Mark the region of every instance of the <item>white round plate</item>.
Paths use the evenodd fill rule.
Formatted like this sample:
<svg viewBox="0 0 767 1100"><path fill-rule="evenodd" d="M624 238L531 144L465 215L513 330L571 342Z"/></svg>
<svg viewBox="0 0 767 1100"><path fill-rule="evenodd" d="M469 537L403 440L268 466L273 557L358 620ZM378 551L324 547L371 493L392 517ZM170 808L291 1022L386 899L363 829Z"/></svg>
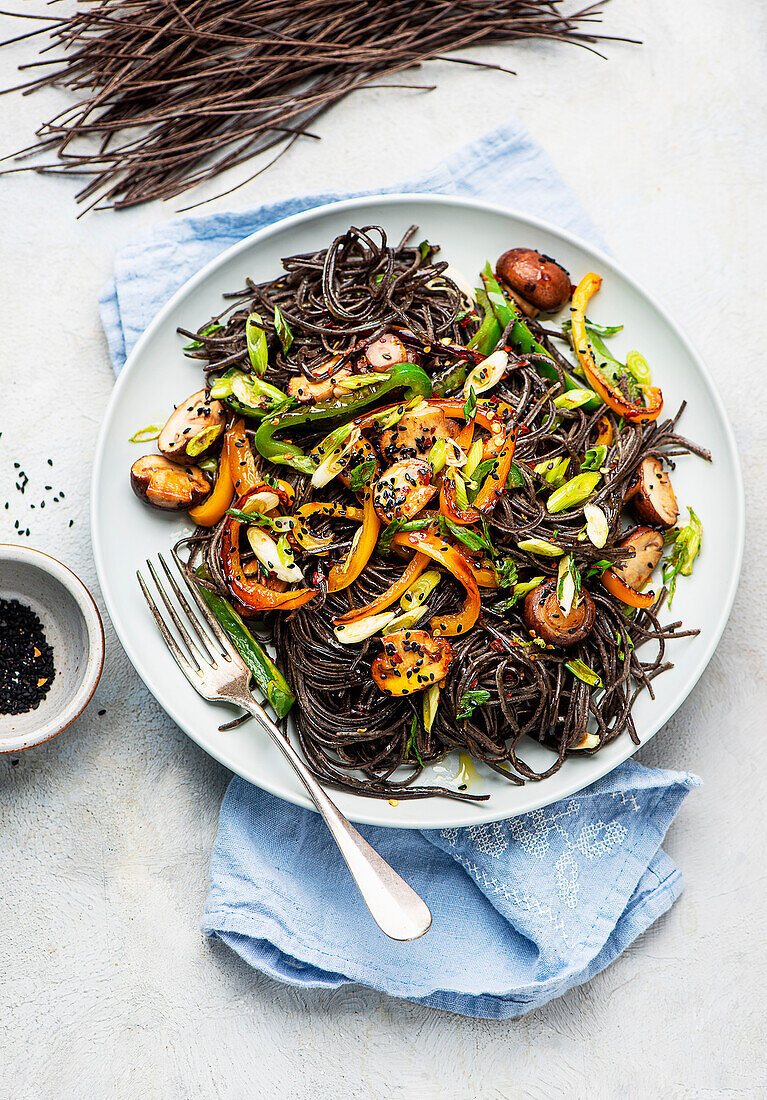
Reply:
<svg viewBox="0 0 767 1100"><path fill-rule="evenodd" d="M351 225L380 224L394 240L415 222L423 236L443 246L441 255L471 280L486 262L513 246L531 246L557 258L576 280L592 269L604 276L604 284L589 313L596 322L626 325L614 345L622 353L638 346L652 366L655 382L663 388L667 413L688 401L679 431L712 450L712 465L693 457L680 459L673 481L682 509L691 504L704 522L704 545L692 578L680 580L672 616L700 629L700 635L670 645L674 668L655 681L656 700L643 693L634 706L635 723L643 744L667 722L702 675L726 624L738 581L744 537L744 502L740 467L732 432L708 371L691 345L664 311L610 259L564 231L489 203L442 196L403 194L352 199L301 213L260 231L222 254L191 279L157 315L134 349L116 385L100 432L92 489L92 539L100 584L115 629L139 675L170 716L204 749L238 775L300 806L310 806L294 775L270 740L252 722L224 734L216 729L232 712L204 702L186 681L166 649L140 593L135 572L148 558L168 549L189 525L185 517L144 507L131 492L128 468L143 451L128 440L143 424L163 422L173 404L200 387L200 365L184 357L177 325L193 330L221 308L221 293L243 287L247 275L260 282L278 274L281 257L322 248ZM429 828L468 825L502 819L549 804L588 785L632 755L636 747L624 735L592 757L570 758L552 778L519 787L480 767L482 780L471 788L491 794L487 803L469 804L442 798L388 801L335 792L340 809L352 820L384 826ZM552 757L549 751L529 740L522 755L537 769ZM445 782L443 778L426 769L425 781Z"/></svg>

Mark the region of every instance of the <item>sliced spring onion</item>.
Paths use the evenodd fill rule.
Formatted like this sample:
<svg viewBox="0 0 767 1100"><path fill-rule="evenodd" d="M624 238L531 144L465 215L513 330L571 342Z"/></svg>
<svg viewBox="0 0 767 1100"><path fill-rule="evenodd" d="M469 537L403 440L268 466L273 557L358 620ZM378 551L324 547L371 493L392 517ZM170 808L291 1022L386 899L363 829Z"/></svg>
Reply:
<svg viewBox="0 0 767 1100"><path fill-rule="evenodd" d="M546 557L558 557L564 554L564 550L557 545L542 539L533 538L520 541L517 544L520 549L529 553L535 554Z"/></svg>
<svg viewBox="0 0 767 1100"><path fill-rule="evenodd" d="M631 351L627 354L626 361L626 367L637 382L644 385L650 385L652 380L650 367L645 358L637 351Z"/></svg>
<svg viewBox="0 0 767 1100"><path fill-rule="evenodd" d="M572 411L584 405L594 398L594 391L579 388L575 388L566 391L555 398L553 403L556 408L563 410Z"/></svg>
<svg viewBox="0 0 767 1100"><path fill-rule="evenodd" d="M597 505L586 503L584 507L584 514L586 521L586 535L593 545L598 548L604 548L609 535L609 526L606 515L602 508Z"/></svg>
<svg viewBox="0 0 767 1100"><path fill-rule="evenodd" d="M253 370L259 377L263 377L268 367L268 351L266 335L261 317L256 313L251 313L246 322L246 340L249 357Z"/></svg>
<svg viewBox="0 0 767 1100"><path fill-rule="evenodd" d="M351 391L383 382L388 380L391 376L391 372L383 373L371 373L336 379L334 384L338 388L347 391Z"/></svg>
<svg viewBox="0 0 767 1100"><path fill-rule="evenodd" d="M552 493L547 502L547 509L550 514L555 514L576 507L588 498L594 490L601 477L600 472L582 473L567 481Z"/></svg>
<svg viewBox="0 0 767 1100"><path fill-rule="evenodd" d="M335 637L343 644L356 644L370 637L380 630L385 629L390 622L396 618L396 612L390 611L385 611L359 620L354 623L342 624L334 628Z"/></svg>
<svg viewBox="0 0 767 1100"><path fill-rule="evenodd" d="M446 462L446 449L447 445L445 439L438 439L431 447L427 456L427 460L430 464L435 475L439 473L445 468Z"/></svg>
<svg viewBox="0 0 767 1100"><path fill-rule="evenodd" d="M585 663L578 659L565 661L565 667L575 675L578 679L592 687L602 687L602 681L598 674L588 667ZM577 747L587 747L589 746L581 745Z"/></svg>
<svg viewBox="0 0 767 1100"><path fill-rule="evenodd" d="M493 388L502 378L508 366L508 354L503 349L499 349L475 366L468 375L463 387L463 397L468 397L473 389L475 395L483 393Z"/></svg>
<svg viewBox="0 0 767 1100"><path fill-rule="evenodd" d="M440 583L441 575L437 570L427 570L408 588L399 601L403 611L407 611L416 606L422 605L436 586Z"/></svg>
<svg viewBox="0 0 767 1100"><path fill-rule="evenodd" d="M196 457L201 454L210 447L215 440L220 436L224 429L224 425L220 424L202 430L190 438L186 445L186 453L191 457Z"/></svg>
<svg viewBox="0 0 767 1100"><path fill-rule="evenodd" d="M482 456L484 452L484 444L482 440L478 440L472 444L468 453L464 469L464 473L467 478L472 478L482 461Z"/></svg>
<svg viewBox="0 0 767 1100"><path fill-rule="evenodd" d="M277 543L262 527L253 525L248 527L247 532L248 541L256 557L268 571L279 579L288 582L303 581L303 574L295 562L292 552L283 537Z"/></svg>
<svg viewBox="0 0 767 1100"><path fill-rule="evenodd" d="M427 605L423 604L412 609L397 616L388 623L385 628L387 631L402 630L409 630L425 616L429 613L429 609Z"/></svg>
<svg viewBox="0 0 767 1100"><path fill-rule="evenodd" d="M431 731L436 715L439 703L440 693L440 683L435 683L428 688L423 694L423 724L427 732Z"/></svg>
<svg viewBox="0 0 767 1100"><path fill-rule="evenodd" d="M607 446L603 445L588 449L585 454L581 466L581 471L598 470L603 466L607 452Z"/></svg>
<svg viewBox="0 0 767 1100"><path fill-rule="evenodd" d="M544 461L537 464L534 468L534 472L540 476L548 484L556 489L564 483L566 472L570 462L570 457L561 457Z"/></svg>
<svg viewBox="0 0 767 1100"><path fill-rule="evenodd" d="M445 440L445 464L450 467L457 468L465 467L468 461L466 453L462 449L453 439Z"/></svg>
<svg viewBox="0 0 767 1100"><path fill-rule="evenodd" d="M293 342L293 336L289 326L278 306L275 306L274 315L274 324L276 332L284 353L288 351Z"/></svg>
<svg viewBox="0 0 767 1100"><path fill-rule="evenodd" d="M580 580L571 555L567 554L560 559L557 574L557 599L562 613L566 618L572 609L580 584Z"/></svg>
<svg viewBox="0 0 767 1100"><path fill-rule="evenodd" d="M158 438L162 430L162 425L149 425L137 431L128 441L134 443L143 443L152 441Z"/></svg>
<svg viewBox="0 0 767 1100"><path fill-rule="evenodd" d="M357 428L353 428L346 439L337 444L324 458L312 475L311 484L314 488L320 488L327 484L348 466L352 450L357 444L361 438L361 431Z"/></svg>

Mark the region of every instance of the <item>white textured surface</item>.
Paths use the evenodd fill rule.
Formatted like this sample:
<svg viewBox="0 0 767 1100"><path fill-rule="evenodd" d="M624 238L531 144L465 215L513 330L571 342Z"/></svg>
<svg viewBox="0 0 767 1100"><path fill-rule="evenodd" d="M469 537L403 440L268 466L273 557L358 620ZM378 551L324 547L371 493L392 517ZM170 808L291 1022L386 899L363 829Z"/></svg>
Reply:
<svg viewBox="0 0 767 1100"><path fill-rule="evenodd" d="M324 142L297 148L270 172L219 204L233 207L321 187L364 188L405 176L486 130L501 112L516 113L546 147L622 262L680 318L714 368L742 450L750 516L743 581L729 628L708 672L669 727L640 756L645 763L696 770L706 783L684 806L665 846L684 871L688 889L670 914L607 971L585 987L515 1023L472 1022L368 993L302 994L259 977L223 948L205 943L196 929L205 894L206 865L227 775L170 724L136 678L107 626L108 654L103 681L87 714L57 741L0 764L1 889L0 894L0 1097L294 1098L461 1098L764 1095L766 1005L764 727L767 696L764 562L767 399L764 388L766 123L764 80L765 10L759 0L616 0L607 10L608 29L644 39L642 49L615 45L606 64L577 49L533 46L489 53L518 69L518 78L443 65L430 67L438 93L370 91L342 105L320 124ZM75 219L70 182L18 176L0 180L2 234L0 470L0 539L15 540L14 518L31 527L30 543L63 559L95 587L87 530L88 466L112 381L95 306L116 246L133 229L173 215L169 207ZM56 92L4 100L0 155L27 141L36 123L63 105ZM0 53L0 86L16 82L14 65L32 56L23 43ZM66 500L39 511L45 483L66 490ZM20 460L31 481L23 499L14 489L13 461Z"/></svg>

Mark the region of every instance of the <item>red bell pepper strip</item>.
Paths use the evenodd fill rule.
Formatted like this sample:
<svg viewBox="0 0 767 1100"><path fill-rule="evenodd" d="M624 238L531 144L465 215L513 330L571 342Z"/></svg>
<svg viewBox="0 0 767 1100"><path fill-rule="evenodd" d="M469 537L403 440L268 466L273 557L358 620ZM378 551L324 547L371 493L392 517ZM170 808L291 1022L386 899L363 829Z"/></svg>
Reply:
<svg viewBox="0 0 767 1100"><path fill-rule="evenodd" d="M239 538L241 523L232 516L228 516L223 527L220 541L219 556L221 568L230 589L241 605L248 611L256 613L274 610L293 610L308 602L316 593L315 589L300 588L279 592L245 574L241 562L239 548Z"/></svg>
<svg viewBox="0 0 767 1100"><path fill-rule="evenodd" d="M372 490L369 486L365 492L362 527L355 537L355 541L349 554L344 562L333 565L328 575L328 591L333 592L345 589L355 581L371 557L377 541L380 528L380 520L374 507Z"/></svg>
<svg viewBox="0 0 767 1100"><path fill-rule="evenodd" d="M590 271L579 282L572 299L572 332L573 344L580 364L589 382L598 395L614 412L631 422L653 421L657 418L663 407L662 391L658 387L642 386L645 405L637 404L608 382L597 365L588 337L585 314L589 300L600 289L602 278Z"/></svg>
<svg viewBox="0 0 767 1100"><path fill-rule="evenodd" d="M437 615L430 620L430 627L434 635L451 636L467 633L477 621L481 608L481 600L474 574L464 558L454 548L437 537L417 532L396 534L393 541L397 545L411 547L426 555L449 571L466 589L466 599L460 613Z"/></svg>
<svg viewBox="0 0 767 1100"><path fill-rule="evenodd" d="M428 556L419 552L415 554L400 578L382 594L370 603L347 613L333 620L335 624L352 623L369 616L385 610L398 600L424 571L429 563Z"/></svg>
<svg viewBox="0 0 767 1100"><path fill-rule="evenodd" d="M640 593L629 586L611 569L606 569L602 575L602 583L609 593L622 602L636 608L648 608L655 602L656 596L652 593Z"/></svg>

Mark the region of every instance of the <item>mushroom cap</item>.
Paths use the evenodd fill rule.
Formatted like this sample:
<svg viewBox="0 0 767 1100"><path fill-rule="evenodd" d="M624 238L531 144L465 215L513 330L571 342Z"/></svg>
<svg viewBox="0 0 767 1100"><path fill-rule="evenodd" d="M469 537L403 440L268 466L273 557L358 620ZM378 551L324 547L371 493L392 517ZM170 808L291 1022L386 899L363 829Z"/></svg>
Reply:
<svg viewBox="0 0 767 1100"><path fill-rule="evenodd" d="M514 248L504 253L497 262L496 271L499 280L510 288L513 292L538 309L547 312L555 312L561 308L569 298L571 293L571 280L568 272L554 260L536 250L528 248Z"/></svg>
<svg viewBox="0 0 767 1100"><path fill-rule="evenodd" d="M653 570L660 560L663 550L663 536L659 531L643 526L635 529L617 545L621 548L630 548L634 550L634 555L622 564L613 566L613 572L629 587L636 591L640 591L644 584L648 581Z"/></svg>
<svg viewBox="0 0 767 1100"><path fill-rule="evenodd" d="M525 596L523 615L528 628L532 630L548 644L566 648L584 640L593 628L596 611L594 601L587 591L582 590L577 603L574 603L567 615L563 613L558 601L556 591L556 579L550 578L539 585Z"/></svg>
<svg viewBox="0 0 767 1100"><path fill-rule="evenodd" d="M637 470L636 476L627 493L627 499L632 501L633 506L639 517L647 523L669 528L675 525L679 516L679 506L668 474L665 470L659 457L652 455L643 459Z"/></svg>

